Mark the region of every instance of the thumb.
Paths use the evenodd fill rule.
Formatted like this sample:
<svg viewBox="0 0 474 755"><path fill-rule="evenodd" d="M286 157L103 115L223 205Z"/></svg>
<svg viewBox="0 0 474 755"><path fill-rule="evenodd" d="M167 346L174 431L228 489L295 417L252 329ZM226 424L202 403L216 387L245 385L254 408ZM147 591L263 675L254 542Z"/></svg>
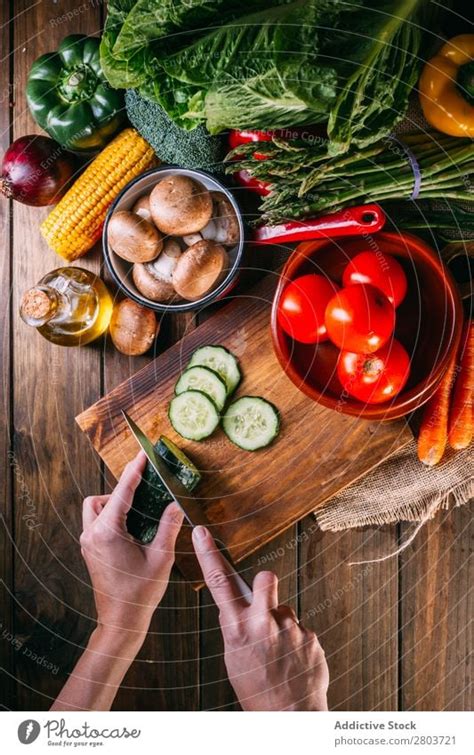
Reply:
<svg viewBox="0 0 474 755"><path fill-rule="evenodd" d="M176 541L183 523L184 516L179 506L175 502L171 502L167 507L162 514L157 532L152 542L147 546L146 551L148 560L156 565L161 564L171 569L174 562Z"/></svg>
<svg viewBox="0 0 474 755"><path fill-rule="evenodd" d="M124 527L125 518L133 502L134 494L141 480L145 469L146 461L146 454L141 450L134 459L127 464L121 476L117 485L111 495L100 516L106 522Z"/></svg>

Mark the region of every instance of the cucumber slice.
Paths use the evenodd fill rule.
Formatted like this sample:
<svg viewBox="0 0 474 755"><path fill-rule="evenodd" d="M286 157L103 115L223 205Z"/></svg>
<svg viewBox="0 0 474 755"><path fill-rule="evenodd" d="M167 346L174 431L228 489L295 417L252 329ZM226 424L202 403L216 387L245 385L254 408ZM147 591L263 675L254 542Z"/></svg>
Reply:
<svg viewBox="0 0 474 755"><path fill-rule="evenodd" d="M279 413L274 405L262 398L251 396L245 396L238 399L229 406L223 418L223 428L228 438L235 444L244 450L253 451L267 446L278 436L280 423Z"/></svg>
<svg viewBox="0 0 474 755"><path fill-rule="evenodd" d="M173 500L148 461L142 479L134 495L132 506L127 515L126 524L128 532L139 541L146 544L152 541L156 534L161 516L167 505ZM154 448L164 460L175 475L190 492L197 486L201 479L201 475L195 466L185 454L168 438L162 436Z"/></svg>
<svg viewBox="0 0 474 755"><path fill-rule="evenodd" d="M185 370L179 379L176 385L175 390L176 395L179 395L185 391L190 390L198 390L204 393L211 398L219 410L222 410L225 404L227 396L227 391L226 384L217 372L207 367L196 365Z"/></svg>
<svg viewBox="0 0 474 755"><path fill-rule="evenodd" d="M169 408L169 419L174 429L184 438L197 441L206 438L212 434L219 424L220 417L218 409L212 400L205 393L195 390L188 390L174 397L171 402Z"/></svg>
<svg viewBox="0 0 474 755"><path fill-rule="evenodd" d="M209 345L198 348L193 354L189 363L188 368L196 366L205 366L215 371L225 381L227 389L227 394L230 395L237 387L241 379L241 374L238 362L234 355L222 346Z"/></svg>

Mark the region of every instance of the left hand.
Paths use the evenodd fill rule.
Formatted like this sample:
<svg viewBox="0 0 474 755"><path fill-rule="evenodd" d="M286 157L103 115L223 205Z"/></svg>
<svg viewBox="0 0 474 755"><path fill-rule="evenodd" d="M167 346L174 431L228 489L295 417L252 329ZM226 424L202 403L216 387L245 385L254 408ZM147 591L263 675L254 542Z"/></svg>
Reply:
<svg viewBox="0 0 474 755"><path fill-rule="evenodd" d="M145 467L146 455L141 451L134 460L127 464L118 484L111 495L87 497L83 504L83 532L80 538L81 549L91 578L97 612L98 625L108 633L129 631L138 633L138 638L147 632L152 615L162 598L167 587L175 555L175 543L183 521L183 516L178 506L173 502L166 508L161 518L157 533L151 544L143 545L134 539L126 530L126 517Z"/></svg>

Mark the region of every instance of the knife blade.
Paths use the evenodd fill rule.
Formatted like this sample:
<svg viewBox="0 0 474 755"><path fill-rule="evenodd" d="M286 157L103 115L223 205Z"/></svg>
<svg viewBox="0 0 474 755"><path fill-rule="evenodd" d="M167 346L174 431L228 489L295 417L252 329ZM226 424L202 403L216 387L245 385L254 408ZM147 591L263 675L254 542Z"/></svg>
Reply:
<svg viewBox="0 0 474 755"><path fill-rule="evenodd" d="M142 430L123 409L122 414L131 432L138 444L144 452L149 462L167 491L180 508L189 524L193 527L200 525L209 529L209 524L200 505L196 500L170 470L163 459L156 452L153 444ZM241 595L248 603L252 602L253 594L251 588L236 568L222 541L214 537L215 542L229 574L238 588Z"/></svg>

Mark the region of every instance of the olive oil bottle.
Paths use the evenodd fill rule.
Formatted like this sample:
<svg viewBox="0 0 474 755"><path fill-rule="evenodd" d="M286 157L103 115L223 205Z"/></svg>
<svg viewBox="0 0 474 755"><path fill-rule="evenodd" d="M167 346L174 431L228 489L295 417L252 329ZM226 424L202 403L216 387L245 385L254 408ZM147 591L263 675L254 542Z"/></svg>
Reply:
<svg viewBox="0 0 474 755"><path fill-rule="evenodd" d="M50 342L64 346L79 346L89 343L102 335L108 327L113 309L113 300L103 281L91 272L77 267L64 267L52 271L42 278L37 285L24 293L20 308L20 314L25 323L36 328Z"/></svg>

